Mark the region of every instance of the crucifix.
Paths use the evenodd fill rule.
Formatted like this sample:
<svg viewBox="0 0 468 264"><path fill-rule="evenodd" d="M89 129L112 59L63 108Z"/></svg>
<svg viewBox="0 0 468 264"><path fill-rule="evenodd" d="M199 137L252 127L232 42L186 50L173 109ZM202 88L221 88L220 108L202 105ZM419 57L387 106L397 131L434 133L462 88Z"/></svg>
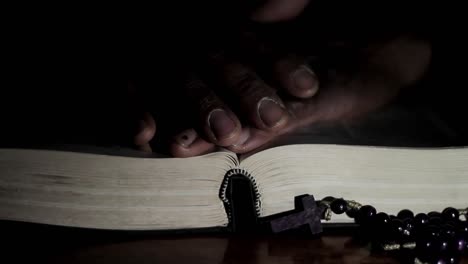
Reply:
<svg viewBox="0 0 468 264"><path fill-rule="evenodd" d="M282 216L274 217L273 220L270 220L270 226L273 233L277 233L292 229L297 228L303 225L308 224L311 232L313 235L318 234L322 232L321 218L326 208L322 206L318 206L313 196L311 195L303 195L296 198L296 206L295 212L289 213L281 213Z"/></svg>

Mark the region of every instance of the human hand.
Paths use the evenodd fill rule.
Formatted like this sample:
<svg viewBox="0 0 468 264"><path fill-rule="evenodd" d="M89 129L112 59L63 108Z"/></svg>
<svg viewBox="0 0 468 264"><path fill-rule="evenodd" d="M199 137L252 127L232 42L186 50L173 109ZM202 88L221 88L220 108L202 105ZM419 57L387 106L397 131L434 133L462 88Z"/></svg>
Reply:
<svg viewBox="0 0 468 264"><path fill-rule="evenodd" d="M329 121L345 120L361 116L387 104L396 96L401 89L409 86L421 78L429 63L431 52L429 44L423 41L402 36L391 41L377 44L364 52L360 61L356 61L351 64L354 68L328 69L327 80L321 83L320 88L312 82L304 96L300 96L293 87L284 81L279 89L285 91L294 97L277 97L258 75L237 64L235 71L230 70L226 73L228 79L238 80L236 91L243 90L245 94L239 93L237 97L242 108L247 114L249 122L244 122L240 134L234 129L225 143L201 134L197 134L196 129L189 129L178 136L186 136L198 143L193 148L187 142L182 148L177 140L172 144L171 151L175 156L187 156L203 154L212 149L213 144L224 146L237 153L243 153L251 151L271 141L280 135L294 130L300 127L318 122ZM269 108L267 115L277 116L273 128L262 126L256 107L266 95L270 95L278 104L284 106L283 111ZM294 74L294 70L305 67L296 63L296 67L276 71L280 79L287 80ZM211 109L225 106L221 99L217 98ZM207 120L207 112L201 111L203 117L198 120ZM206 107L202 98L199 105ZM238 116L243 117L242 110Z"/></svg>
<svg viewBox="0 0 468 264"><path fill-rule="evenodd" d="M149 152L151 151L151 147L149 143L154 137L156 133L156 122L149 112L144 112L138 107L142 100L137 99L137 92L134 83L129 82L128 87L129 95L133 109L131 110L133 118L137 120L137 130L133 139L133 144L137 149ZM272 1L267 1L253 13L251 18L256 21L269 22L279 21L292 18L298 15L304 9L309 0ZM185 153L185 149L178 150L178 145L172 144L171 152L176 155L184 156L197 155L211 151L215 149L214 145L198 137L197 133L194 129L190 129L176 137L179 143L183 145L189 144L194 152ZM286 77L283 81L290 90L292 94L302 98L310 97L317 91L318 84L313 73L306 67L302 65L299 70L306 73L309 72L312 76L303 78L303 83L301 84L305 90L301 91L296 89L291 82L290 78ZM228 138L219 140L215 139L213 134L210 129L206 129L208 135L211 135L211 141L226 146L236 141L241 131L239 120L230 110L229 115L234 121L235 131ZM289 58L290 62L285 61L283 65L279 65L281 72L287 71L291 71L302 62L297 58ZM234 69L226 75L235 74L243 74L235 71L246 71L245 74L256 74L242 65L237 65L238 69ZM192 79L187 84L187 88L194 85L202 85L207 92L209 90L201 80ZM285 124L286 118L283 122L279 122L272 131L280 129ZM220 124L216 124L219 129L229 130L229 127L225 127L222 120ZM269 87L262 85L267 93L276 93ZM280 113L274 110L268 112L271 117ZM251 118L262 126L262 121L255 117ZM190 90L199 96L203 91L194 91L191 87ZM210 99L207 97L199 99L205 101L204 106ZM275 96L277 102L282 104L280 99ZM218 104L223 104L220 100L216 99ZM216 111L215 115L219 115L219 111ZM252 103L246 103L247 107ZM246 129L244 134L250 130ZM234 64L230 66L236 67ZM234 76L232 79L238 78Z"/></svg>
<svg viewBox="0 0 468 264"><path fill-rule="evenodd" d="M402 36L386 42L377 43L360 51L360 59L351 62L351 68L325 68L325 75L318 76L305 62L302 56L288 55L274 61L269 69L263 69L259 72L271 71L278 77L278 88L272 88L262 74L256 73L258 69L247 64L218 57L215 64L220 69L217 73L221 80L222 90L198 77L191 77L186 84L186 90L192 100L193 113L197 113L195 126L184 131L176 136L170 147L171 152L174 156L185 157L203 154L214 150L216 146L223 146L237 153L247 152L263 145L280 135L314 122L340 120L365 114L389 102L402 88L410 85L422 76L430 60L431 49L429 44L414 38ZM262 11L253 15L256 20L273 21L297 15L296 11L281 15L270 15L276 13L268 9L268 2ZM297 89L296 72L301 72L303 89ZM285 3L284 1L271 1L270 7L278 7ZM278 90L290 96L276 94Z"/></svg>
<svg viewBox="0 0 468 264"><path fill-rule="evenodd" d="M280 135L294 130L299 127L323 121L333 121L347 119L365 114L386 104L398 94L399 90L412 84L422 76L430 60L431 48L426 42L403 36L387 42L378 43L360 52L359 60L349 63L350 68L325 68L326 74L316 74L298 56L288 56L277 60L270 69L278 79L276 89L269 85L253 68L241 63L218 59L217 66L220 79L219 86L206 82L201 78L191 77L186 84L186 91L192 107L190 113L196 114L194 126L176 135L170 146L170 152L176 157L186 157L199 155L213 151L218 146L223 146L237 153L249 152L271 141ZM154 135L148 127L144 127L146 132L140 133L141 143L147 143L151 139L150 135ZM264 102L268 103L262 114L261 110ZM297 76L304 81L294 81ZM319 78L322 82L319 88Z"/></svg>

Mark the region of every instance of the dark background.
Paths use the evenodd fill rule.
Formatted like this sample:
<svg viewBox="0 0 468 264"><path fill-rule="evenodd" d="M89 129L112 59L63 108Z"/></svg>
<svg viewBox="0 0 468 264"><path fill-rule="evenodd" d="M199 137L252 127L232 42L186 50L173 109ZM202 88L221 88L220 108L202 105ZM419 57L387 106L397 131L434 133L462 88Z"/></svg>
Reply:
<svg viewBox="0 0 468 264"><path fill-rule="evenodd" d="M399 1L317 1L295 22L278 25L262 26L247 21L244 16L261 1L211 1L175 3L159 3L155 6L126 7L123 15L109 7L59 7L60 12L52 12L49 6L15 8L6 26L4 38L8 48L4 49L4 80L1 99L1 144L5 146L40 143L60 143L131 146L130 137L134 128L131 118L132 109L141 108L155 113L161 138L167 134L165 122L183 122L177 90L181 85L185 71L197 64L205 53L220 46L236 46L232 41L238 32L249 29L275 40L279 48L313 49L332 39L341 39L360 44L376 38L410 32L430 40L433 45L433 58L430 70L419 86L402 94L395 103L411 111L421 109L432 113L449 131L442 140L448 145L466 144L467 127L466 90L464 66L464 47L461 41L463 24L458 22L455 5L434 6L427 3ZM137 106L129 104L125 81L131 77L140 80L143 102ZM161 110L172 115L157 115ZM436 19L443 15L449 15L448 19Z"/></svg>

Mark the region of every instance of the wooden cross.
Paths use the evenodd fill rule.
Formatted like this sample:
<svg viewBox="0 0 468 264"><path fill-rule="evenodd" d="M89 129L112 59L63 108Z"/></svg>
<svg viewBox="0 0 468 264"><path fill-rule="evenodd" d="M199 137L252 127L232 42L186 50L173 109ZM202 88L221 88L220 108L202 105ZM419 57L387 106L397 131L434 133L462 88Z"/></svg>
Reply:
<svg viewBox="0 0 468 264"><path fill-rule="evenodd" d="M296 228L306 224L308 224L310 228L311 234L318 234L322 232L321 217L324 211L324 207L318 207L314 198L312 195L304 195L299 197L295 197L300 199L299 203L296 203L296 210L303 210L298 212L289 214L272 220L270 221L270 225L271 229L274 233L278 233L284 231Z"/></svg>

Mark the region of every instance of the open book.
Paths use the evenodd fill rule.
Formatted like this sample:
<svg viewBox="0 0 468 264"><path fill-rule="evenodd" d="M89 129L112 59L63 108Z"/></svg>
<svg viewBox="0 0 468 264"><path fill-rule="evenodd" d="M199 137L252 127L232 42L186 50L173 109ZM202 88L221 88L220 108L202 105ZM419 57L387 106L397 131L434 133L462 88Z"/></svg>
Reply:
<svg viewBox="0 0 468 264"><path fill-rule="evenodd" d="M8 148L0 149L0 219L87 228L130 230L166 230L193 229L213 227L228 227L230 223L228 185L231 175L243 175L250 181L255 194L254 207L258 218L294 209L294 197L304 194L311 194L318 200L327 196L340 197L376 207L378 211L396 214L399 210L407 208L417 212L439 211L447 207L466 208L468 200L468 148L408 148L312 144L301 144L271 148L243 158L226 150L194 158L145 158L53 150ZM353 221L345 215L334 215L329 223L344 223Z"/></svg>

